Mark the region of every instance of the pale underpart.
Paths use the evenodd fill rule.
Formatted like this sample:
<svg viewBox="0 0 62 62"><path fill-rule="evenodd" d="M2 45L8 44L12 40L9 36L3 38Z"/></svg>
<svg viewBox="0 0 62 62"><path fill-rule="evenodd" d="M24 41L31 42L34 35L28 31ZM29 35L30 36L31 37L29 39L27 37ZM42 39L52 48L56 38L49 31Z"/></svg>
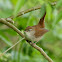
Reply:
<svg viewBox="0 0 62 62"><path fill-rule="evenodd" d="M35 31L27 31L29 32L25 31L24 33L26 38L29 40L34 42L35 41L39 41L40 40L42 36L36 38L34 34L35 34Z"/></svg>

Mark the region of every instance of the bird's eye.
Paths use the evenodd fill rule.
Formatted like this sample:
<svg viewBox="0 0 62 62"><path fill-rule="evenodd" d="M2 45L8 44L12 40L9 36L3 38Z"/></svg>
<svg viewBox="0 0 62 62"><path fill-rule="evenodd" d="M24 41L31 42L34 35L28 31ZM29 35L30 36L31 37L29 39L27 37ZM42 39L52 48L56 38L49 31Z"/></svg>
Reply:
<svg viewBox="0 0 62 62"><path fill-rule="evenodd" d="M31 29L27 30L29 31L33 30Z"/></svg>

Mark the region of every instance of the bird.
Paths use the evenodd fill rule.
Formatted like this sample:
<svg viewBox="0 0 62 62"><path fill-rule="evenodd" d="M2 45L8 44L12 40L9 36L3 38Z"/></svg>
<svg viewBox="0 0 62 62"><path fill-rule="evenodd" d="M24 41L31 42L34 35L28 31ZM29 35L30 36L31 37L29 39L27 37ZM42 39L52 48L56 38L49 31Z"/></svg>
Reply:
<svg viewBox="0 0 62 62"><path fill-rule="evenodd" d="M40 19L39 23L37 25L34 25L34 26L28 26L28 27L26 27L25 31L24 31L24 34L27 40L28 40L34 43L35 42L35 45L39 40L41 40L42 37L46 32L48 32L48 29L45 29L45 15L46 15L46 12L44 13L43 17ZM35 41L36 41L36 42Z"/></svg>

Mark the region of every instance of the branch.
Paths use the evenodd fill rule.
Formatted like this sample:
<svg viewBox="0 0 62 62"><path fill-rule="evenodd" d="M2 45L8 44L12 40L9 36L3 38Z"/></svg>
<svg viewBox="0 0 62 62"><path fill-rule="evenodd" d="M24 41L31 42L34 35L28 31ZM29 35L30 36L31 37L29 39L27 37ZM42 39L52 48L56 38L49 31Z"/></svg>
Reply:
<svg viewBox="0 0 62 62"><path fill-rule="evenodd" d="M19 12L17 16L16 17L19 17L29 12L36 10L41 9L41 5L39 6L28 9L24 11ZM56 2L52 3L49 3L53 6L56 5ZM9 18L13 19L14 17L12 16Z"/></svg>
<svg viewBox="0 0 62 62"><path fill-rule="evenodd" d="M44 56L47 61L48 59L48 62L53 62L53 60L45 53L43 49L36 45L37 44L30 43L30 45L36 49Z"/></svg>
<svg viewBox="0 0 62 62"><path fill-rule="evenodd" d="M5 18L6 21L11 23L14 24L14 21L10 18Z"/></svg>
<svg viewBox="0 0 62 62"><path fill-rule="evenodd" d="M19 14L15 17L18 17L27 13L32 11L37 10L41 8L41 6L37 6L39 7L34 7L30 9L17 13Z"/></svg>
<svg viewBox="0 0 62 62"><path fill-rule="evenodd" d="M40 9L42 7L40 6L36 7L34 7L30 9L28 9L24 11L19 12L16 17L22 16L23 15L29 12ZM15 17L12 16L9 18L13 19Z"/></svg>
<svg viewBox="0 0 62 62"><path fill-rule="evenodd" d="M0 55L0 58L2 56L11 49L15 46L21 41L25 39L26 38L23 38L21 39L12 46L5 51Z"/></svg>
<svg viewBox="0 0 62 62"><path fill-rule="evenodd" d="M21 36L24 38L25 38L25 40L27 40L28 43L33 47L39 51L46 59L47 60L50 62L53 62L51 58L44 52L42 48L41 48L35 44L34 44L28 40L26 38L25 37L21 32L20 30L10 23L5 20L6 19L1 18L0 21L2 23L3 23L14 30L15 31ZM7 52L6 50L5 54Z"/></svg>

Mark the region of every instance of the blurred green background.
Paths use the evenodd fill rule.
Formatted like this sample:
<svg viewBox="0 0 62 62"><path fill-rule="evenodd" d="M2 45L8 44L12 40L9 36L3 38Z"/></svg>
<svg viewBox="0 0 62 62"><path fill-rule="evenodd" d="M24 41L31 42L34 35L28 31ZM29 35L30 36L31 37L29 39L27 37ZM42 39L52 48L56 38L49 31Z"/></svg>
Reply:
<svg viewBox="0 0 62 62"><path fill-rule="evenodd" d="M16 16L19 11L23 11L31 8L34 7L42 6L45 2L46 6L46 12L45 23L46 27L44 28L46 28L50 31L49 32L45 34L41 40L36 44L44 49L44 50L49 56L50 57L52 58L54 62L62 62L62 0L0 0L0 18L6 18L10 16L14 15L15 19L14 17L14 23L15 21L14 25L19 29L20 29L20 32L21 30L23 34L24 32L22 31L24 31L27 26L31 26L36 25L39 21L40 17L41 18L43 11L41 11L41 9L36 10L25 14L19 17L16 17ZM48 62L41 54L40 52L39 52L28 44L27 42L23 40L24 41L22 41L12 49L5 54L0 58L0 62ZM2 53L11 46L19 40L22 38L14 31L10 28L9 28L5 25L0 23L0 54ZM53 5L49 4L54 2L57 2L55 6L51 6Z"/></svg>

